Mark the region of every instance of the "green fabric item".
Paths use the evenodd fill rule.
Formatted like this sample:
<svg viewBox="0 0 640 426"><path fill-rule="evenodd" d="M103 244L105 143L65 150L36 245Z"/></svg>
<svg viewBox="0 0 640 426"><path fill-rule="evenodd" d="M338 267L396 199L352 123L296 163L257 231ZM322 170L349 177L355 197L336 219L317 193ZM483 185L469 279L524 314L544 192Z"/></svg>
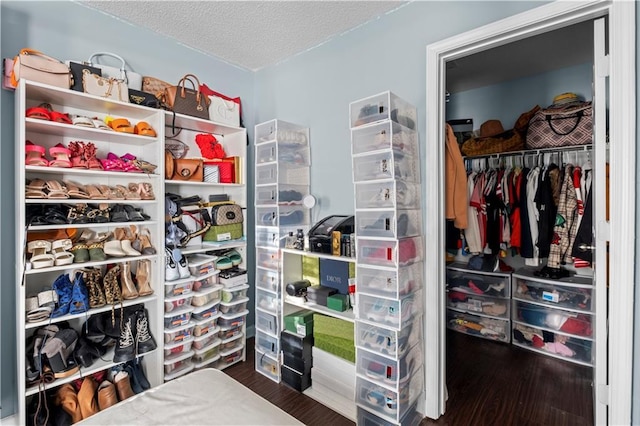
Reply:
<svg viewBox="0 0 640 426"><path fill-rule="evenodd" d="M302 279L308 279L312 286L320 285L320 259L316 257L306 256L302 256Z"/></svg>
<svg viewBox="0 0 640 426"><path fill-rule="evenodd" d="M314 337L317 333L329 336L333 336L348 340L350 340L353 344L354 338L354 324L351 322L316 313L314 316Z"/></svg>
<svg viewBox="0 0 640 426"><path fill-rule="evenodd" d="M314 331L314 346L320 349L330 353L353 363L355 363L356 353L353 339L350 340L318 333Z"/></svg>
<svg viewBox="0 0 640 426"><path fill-rule="evenodd" d="M216 242L232 240L239 239L243 237L243 223L235 223L235 224L212 226L208 230L203 237L203 241L211 241Z"/></svg>

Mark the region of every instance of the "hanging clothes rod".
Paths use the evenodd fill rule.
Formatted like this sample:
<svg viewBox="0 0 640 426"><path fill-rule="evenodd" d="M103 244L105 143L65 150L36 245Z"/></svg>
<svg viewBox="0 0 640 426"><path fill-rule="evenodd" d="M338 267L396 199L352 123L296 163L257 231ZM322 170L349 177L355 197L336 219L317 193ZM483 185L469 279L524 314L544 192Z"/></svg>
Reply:
<svg viewBox="0 0 640 426"><path fill-rule="evenodd" d="M496 158L514 156L537 155L547 153L559 152L578 151L588 151L593 149L593 144L585 144L587 145L572 146L568 146L553 148L546 148L526 150L512 151L500 153L495 153L483 155L467 156L463 156L463 159Z"/></svg>

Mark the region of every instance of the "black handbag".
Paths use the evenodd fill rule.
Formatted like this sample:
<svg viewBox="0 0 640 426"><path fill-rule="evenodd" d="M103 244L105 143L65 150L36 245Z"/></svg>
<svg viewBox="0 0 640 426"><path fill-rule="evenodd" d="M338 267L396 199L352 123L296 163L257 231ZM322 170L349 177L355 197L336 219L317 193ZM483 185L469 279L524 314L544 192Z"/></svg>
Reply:
<svg viewBox="0 0 640 426"><path fill-rule="evenodd" d="M160 108L161 104L160 100L153 94L137 90L129 89L129 99L130 103L152 108Z"/></svg>

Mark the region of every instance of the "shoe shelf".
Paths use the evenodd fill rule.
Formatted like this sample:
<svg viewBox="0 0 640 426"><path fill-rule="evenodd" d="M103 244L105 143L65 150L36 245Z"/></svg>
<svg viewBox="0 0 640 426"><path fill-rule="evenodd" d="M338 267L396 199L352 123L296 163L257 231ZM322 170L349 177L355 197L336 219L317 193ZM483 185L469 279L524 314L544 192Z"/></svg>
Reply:
<svg viewBox="0 0 640 426"><path fill-rule="evenodd" d="M256 274L261 281L271 276L272 281L266 291L257 284L255 289L256 325L256 339L268 339L277 343L270 354L256 346L255 351L255 370L277 383L281 381L281 357L279 345L280 333L283 322L282 314L283 282L280 278L282 252L286 246L287 236L307 232L310 226L310 211L302 205L303 197L310 194L310 163L309 128L275 119L255 125L255 190ZM303 249L303 239L299 243Z"/></svg>
<svg viewBox="0 0 640 426"><path fill-rule="evenodd" d="M246 246L246 240L234 240L227 242L221 242L219 243L209 242L198 245L187 246L180 250L185 254L190 254L203 253L214 250L222 250L227 249L242 248Z"/></svg>
<svg viewBox="0 0 640 426"><path fill-rule="evenodd" d="M356 247L356 288L355 319L356 341L356 379L355 400L359 417L376 424L403 425L407 415L415 410L416 403L425 393L423 346L423 324L424 306L423 297L424 257L423 216L419 200L420 188L420 176L418 135L416 131L416 108L392 93L388 91L350 103L351 140L354 184L356 203L355 219Z"/></svg>
<svg viewBox="0 0 640 426"><path fill-rule="evenodd" d="M284 304L294 306L302 309L306 309L348 322L355 322L355 315L353 310L351 309L341 312L330 309L325 306L316 304L311 302L305 302L304 298L294 297L285 294L283 301ZM296 309L293 311L297 311L301 309Z"/></svg>
<svg viewBox="0 0 640 426"><path fill-rule="evenodd" d="M40 329L49 325L69 325L80 337L83 329L82 320L112 310L111 305L87 309L84 313L68 314L35 322L27 322L27 299L52 288L57 276L82 269L144 260L153 294L122 301L122 307L141 305L144 309L144 325L138 320L134 327L149 333L160 349L162 345L162 296L163 263L159 254L147 254L138 256L112 257L98 261L64 263L60 261L49 267L33 268L27 242L41 239L50 242L65 240L69 229L109 231L115 240L115 228L132 226L147 228L150 242L160 253L164 228L164 183L158 171L164 170L164 112L128 103L113 101L79 92L21 80L15 92L15 162L16 166L15 187L15 226L19 231L15 242L16 258L17 353L18 418L19 424L26 424L28 399L35 398L39 390L37 385L27 385L27 368L33 358L33 353L27 353L27 343ZM71 224L41 224L28 226L26 213L39 215L38 204L45 210L56 204L71 205L128 204L134 209L142 207L149 220L130 222L114 222ZM128 189L129 182L149 184L155 200L132 199L48 198L48 187L39 195L47 198L27 198L27 180L70 181L84 191L84 185L124 186ZM113 349L88 367L45 385L46 389L53 390L60 385L121 364L113 361ZM155 173L137 173L114 170L89 169L89 164L106 166L108 153L118 159L120 164L125 165L123 158L139 160L157 166ZM94 123L103 127L89 127L27 116L27 110L43 105L71 120L77 116L98 118ZM102 121L108 118L126 118L133 125L145 121L155 130L157 136L146 136L110 130ZM162 350L152 350L139 355L144 359L144 368L151 386L158 386L162 381ZM81 290L72 294L72 303L86 303ZM91 285L72 280L74 287L83 288ZM77 232L71 243L82 242L78 239L84 232ZM43 248L44 254L55 258L55 252ZM61 250L75 256L73 251L63 246ZM104 291L102 277L96 284ZM131 275L131 283L135 286L133 279L138 273ZM124 287L125 283L118 281L118 285ZM33 308L31 298L28 305Z"/></svg>
<svg viewBox="0 0 640 426"><path fill-rule="evenodd" d="M209 187L232 188L242 188L246 185L242 184L230 183L221 183L199 182L182 181L174 180L166 180L165 185L169 186L173 186L196 187L206 187L211 188Z"/></svg>

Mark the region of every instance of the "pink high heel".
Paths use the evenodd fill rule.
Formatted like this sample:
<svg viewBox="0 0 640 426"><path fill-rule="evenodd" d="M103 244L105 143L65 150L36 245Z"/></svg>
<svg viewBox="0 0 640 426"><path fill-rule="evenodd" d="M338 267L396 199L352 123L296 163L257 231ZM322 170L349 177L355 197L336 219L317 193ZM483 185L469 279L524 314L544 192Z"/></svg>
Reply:
<svg viewBox="0 0 640 426"><path fill-rule="evenodd" d="M115 153L109 152L106 159L100 159L103 169L107 171L124 171L125 164Z"/></svg>
<svg viewBox="0 0 640 426"><path fill-rule="evenodd" d="M49 162L44 156L46 151L43 146L37 145L28 140L26 142L25 151L26 155L25 160L25 165L38 166L49 166Z"/></svg>
<svg viewBox="0 0 640 426"><path fill-rule="evenodd" d="M62 144L58 143L57 145L49 149L49 155L55 159L51 161L49 163L49 167L71 168L72 164L69 158L71 151Z"/></svg>

